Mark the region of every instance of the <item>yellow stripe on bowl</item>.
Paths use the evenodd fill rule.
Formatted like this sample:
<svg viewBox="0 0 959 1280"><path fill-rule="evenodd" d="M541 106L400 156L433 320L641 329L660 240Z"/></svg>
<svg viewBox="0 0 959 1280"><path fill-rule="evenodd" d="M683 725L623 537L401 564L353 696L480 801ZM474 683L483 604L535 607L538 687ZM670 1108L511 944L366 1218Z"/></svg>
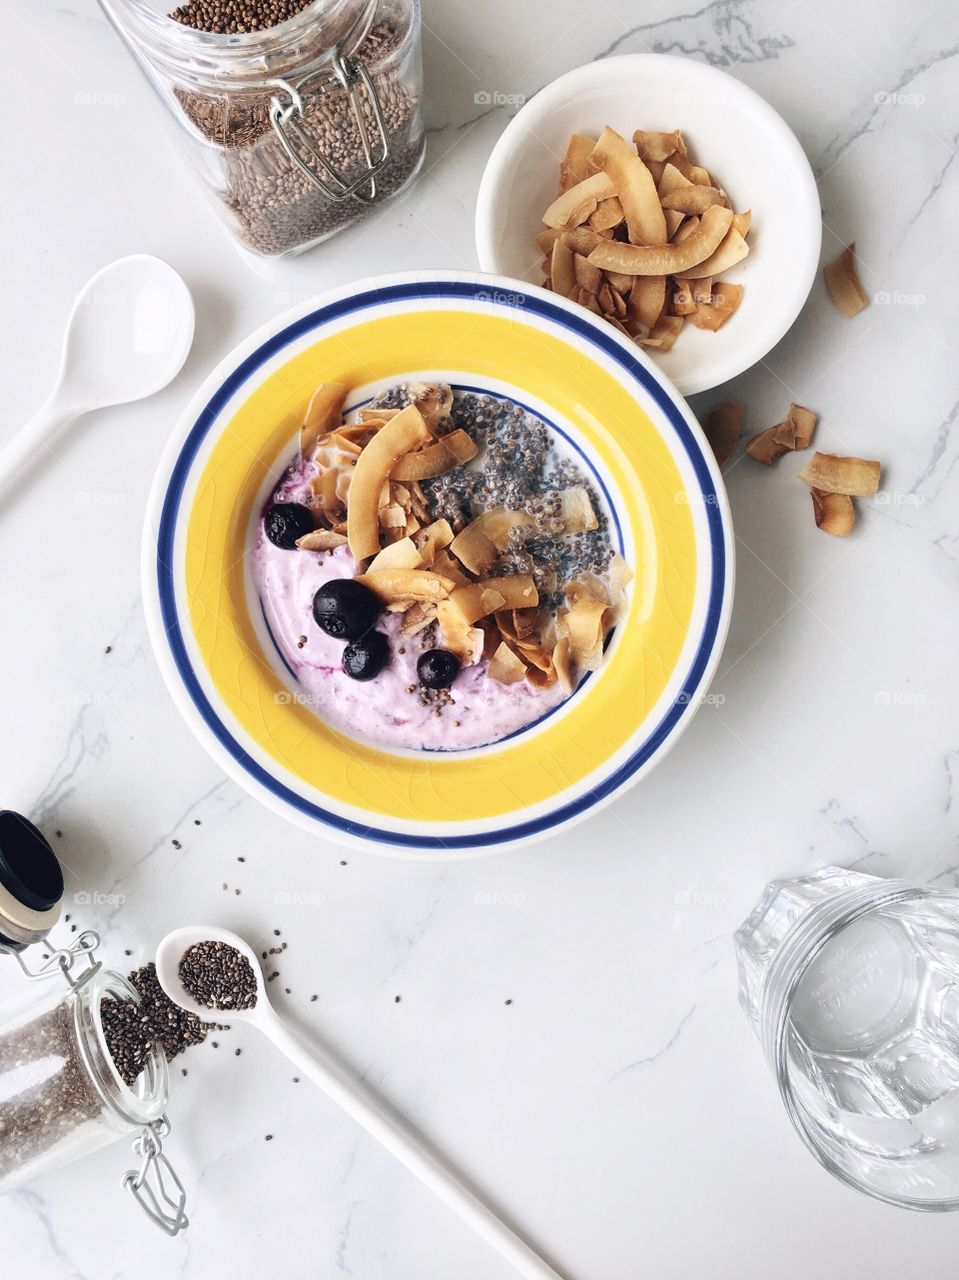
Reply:
<svg viewBox="0 0 959 1280"><path fill-rule="evenodd" d="M198 481L187 524L184 568L190 623L196 648L223 703L261 750L294 776L334 802L402 820L436 822L497 818L540 804L581 781L623 747L664 691L686 641L696 586L696 544L690 504L677 466L654 424L620 382L567 340L522 321L469 311L425 310L364 321L321 339L269 374L248 396L214 446ZM290 697L262 649L249 611L244 574L244 542L265 478L282 466L312 391L321 381L334 380L357 386L381 380L399 381L426 365L468 370L479 386L487 379L503 380L550 407L557 420L570 423L611 480L617 512L635 548L630 608L604 666L574 703L545 721L535 733L507 741L499 749L474 755L442 754L402 755L347 738Z"/></svg>

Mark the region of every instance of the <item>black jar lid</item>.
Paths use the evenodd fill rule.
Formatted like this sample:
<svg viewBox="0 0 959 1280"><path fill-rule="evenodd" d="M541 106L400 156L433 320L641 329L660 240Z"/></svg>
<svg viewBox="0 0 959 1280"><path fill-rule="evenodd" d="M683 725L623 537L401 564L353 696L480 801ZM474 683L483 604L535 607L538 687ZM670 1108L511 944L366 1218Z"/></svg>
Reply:
<svg viewBox="0 0 959 1280"><path fill-rule="evenodd" d="M42 833L23 816L11 810L0 810L0 938L9 945L22 946L43 937L58 917L64 886L63 874L58 859Z"/></svg>

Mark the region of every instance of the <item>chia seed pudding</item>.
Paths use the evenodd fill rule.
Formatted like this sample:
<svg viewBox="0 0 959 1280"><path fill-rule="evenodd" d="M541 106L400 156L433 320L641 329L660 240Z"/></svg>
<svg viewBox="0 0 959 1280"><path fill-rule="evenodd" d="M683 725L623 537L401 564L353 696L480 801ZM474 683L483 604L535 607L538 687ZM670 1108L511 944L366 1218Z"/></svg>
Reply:
<svg viewBox="0 0 959 1280"><path fill-rule="evenodd" d="M310 507L319 470L316 460L298 457L292 461L266 504L251 556L252 578L268 628L283 662L298 682L294 697L336 730L381 746L419 750L459 750L493 744L535 723L565 700L584 671L564 683L542 658L544 648L548 659L569 608L567 588L588 581L602 595L614 556L608 513L593 478L565 442L542 421L508 399L469 392L454 392L446 416L430 423L433 441L468 436L475 456L419 482L424 507L418 539L439 523L448 522L445 567L455 563L456 537L497 511L513 518L479 578L459 578L464 590L507 589L510 581L532 583L531 608L504 607L503 600L475 623L481 644L473 655L453 663L454 679L435 681L432 667L450 646L443 614L431 617L411 635L404 623L410 615L387 609L372 623L385 639L389 659L370 677L350 671L350 644L344 652L343 637L326 633L317 611L317 596L352 579L374 580L344 544L309 551L289 539L276 543L276 511L296 512ZM423 388L413 384L396 386L376 396L365 412L406 410ZM589 509L589 524L570 526L566 500L571 492ZM514 628L531 619L539 630L526 646ZM508 659L506 676L500 669L502 657Z"/></svg>

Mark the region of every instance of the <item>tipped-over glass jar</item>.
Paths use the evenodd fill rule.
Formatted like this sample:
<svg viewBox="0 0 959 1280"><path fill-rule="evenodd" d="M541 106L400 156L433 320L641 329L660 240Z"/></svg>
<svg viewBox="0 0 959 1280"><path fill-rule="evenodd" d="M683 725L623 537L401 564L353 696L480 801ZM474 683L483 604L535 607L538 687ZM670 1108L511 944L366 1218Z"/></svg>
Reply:
<svg viewBox="0 0 959 1280"><path fill-rule="evenodd" d="M202 30L170 17L171 0L99 0L104 10L175 118L180 145L229 228L245 247L264 257L299 253L357 221L412 182L422 163L426 142L422 115L421 26L419 0L314 0L284 22L243 32ZM198 21L214 22L217 5L183 6L198 11ZM277 10L268 0L249 0L249 10Z"/></svg>

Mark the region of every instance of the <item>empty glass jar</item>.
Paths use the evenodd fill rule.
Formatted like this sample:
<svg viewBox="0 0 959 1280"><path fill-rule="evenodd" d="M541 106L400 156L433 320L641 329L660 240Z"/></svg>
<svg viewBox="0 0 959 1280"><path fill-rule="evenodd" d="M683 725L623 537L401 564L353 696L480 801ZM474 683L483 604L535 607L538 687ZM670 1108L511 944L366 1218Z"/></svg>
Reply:
<svg viewBox="0 0 959 1280"><path fill-rule="evenodd" d="M828 867L811 875L768 885L759 903L736 935L741 1003L761 1041L792 1122L811 1151L837 1177L860 1191L904 1208L938 1211L959 1209L959 892Z"/></svg>
<svg viewBox="0 0 959 1280"><path fill-rule="evenodd" d="M421 28L419 0L316 0L278 26L233 34L198 30L169 17L170 0L100 0L101 5L164 101L176 125L179 144L229 228L246 247L263 256L299 253L360 219L412 182L421 165L426 142L422 114Z"/></svg>

